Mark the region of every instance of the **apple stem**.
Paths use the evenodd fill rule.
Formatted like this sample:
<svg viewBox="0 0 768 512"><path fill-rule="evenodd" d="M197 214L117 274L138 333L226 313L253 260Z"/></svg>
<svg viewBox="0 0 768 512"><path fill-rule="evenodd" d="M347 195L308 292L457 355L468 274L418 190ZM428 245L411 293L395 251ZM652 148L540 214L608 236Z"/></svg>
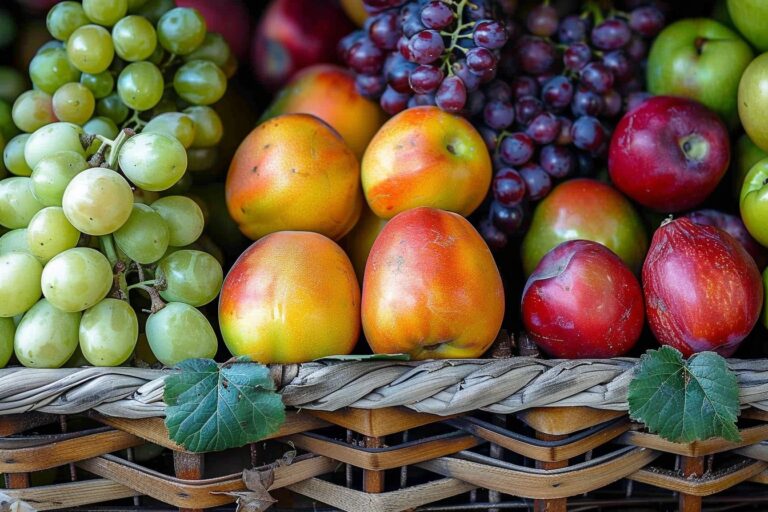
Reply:
<svg viewBox="0 0 768 512"><path fill-rule="evenodd" d="M671 223L674 219L673 215L670 214L670 215L663 220L660 225L660 227L666 226L667 224Z"/></svg>
<svg viewBox="0 0 768 512"><path fill-rule="evenodd" d="M697 37L694 42L694 45L699 56L702 52L704 44L707 42L707 39L703 37Z"/></svg>
<svg viewBox="0 0 768 512"><path fill-rule="evenodd" d="M704 138L697 134L692 134L680 140L680 147L687 160L696 161L702 161L707 157L709 150L709 144Z"/></svg>

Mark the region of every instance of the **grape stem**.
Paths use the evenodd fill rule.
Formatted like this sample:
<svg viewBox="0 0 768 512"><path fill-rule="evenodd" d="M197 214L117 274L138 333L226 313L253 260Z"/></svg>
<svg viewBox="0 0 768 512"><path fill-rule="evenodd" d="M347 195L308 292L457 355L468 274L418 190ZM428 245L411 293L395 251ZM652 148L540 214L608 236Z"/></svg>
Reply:
<svg viewBox="0 0 768 512"><path fill-rule="evenodd" d="M114 241L112 235L108 234L99 237L99 243L103 253L106 255L110 265L114 268L120 260L119 259L114 245Z"/></svg>
<svg viewBox="0 0 768 512"><path fill-rule="evenodd" d="M135 135L135 131L129 128L123 128L115 139L114 141L108 141L111 147L109 155L106 161L108 167L113 170L117 170L117 165L119 152L122 146L131 136Z"/></svg>
<svg viewBox="0 0 768 512"><path fill-rule="evenodd" d="M148 123L140 118L140 113L138 110L134 110L132 116L123 124L123 128L131 127L135 130L139 130L143 128Z"/></svg>
<svg viewBox="0 0 768 512"><path fill-rule="evenodd" d="M451 77L454 73L451 64L451 60L454 50L459 49L465 54L468 50L458 45L459 39L463 38L472 37L472 34L461 34L461 32L474 26L475 21L464 23L464 8L468 6L471 8L478 8L468 0L455 0L448 3L455 8L456 20L456 28L451 32L441 31L441 35L450 36L451 41L441 62L440 67L445 69L446 74Z"/></svg>
<svg viewBox="0 0 768 512"><path fill-rule="evenodd" d="M136 288L140 289L144 291L149 295L151 302L151 306L149 310L143 309L144 312L152 314L156 313L165 307L166 303L162 299L159 294L159 292L156 288L139 283L134 284L136 285L132 285L128 288Z"/></svg>

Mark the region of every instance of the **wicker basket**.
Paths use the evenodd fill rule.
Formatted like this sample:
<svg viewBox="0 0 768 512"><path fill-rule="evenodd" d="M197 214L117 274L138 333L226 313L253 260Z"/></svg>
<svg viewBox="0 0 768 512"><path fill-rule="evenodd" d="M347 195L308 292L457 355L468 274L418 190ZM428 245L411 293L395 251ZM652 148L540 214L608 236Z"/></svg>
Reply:
<svg viewBox="0 0 768 512"><path fill-rule="evenodd" d="M697 511L709 503L768 504L768 494L761 489L768 477L768 406L768 370L764 361L728 361L739 379L743 410L740 418L741 444L715 439L687 444L670 443L633 425L626 414L626 391L637 360L625 358L595 361L549 361L520 357L507 359L416 362L320 362L271 368L288 410L286 422L271 439L224 453L190 454L169 439L163 422L162 383L167 372L129 368L96 368L52 370L0 369L0 470L6 477L5 501L20 500L36 510L53 510L106 502L130 508L131 500L144 506L197 510L229 505L257 479L284 510L316 501L314 510L332 508L352 512L401 511L423 507L427 510L498 510L534 506L536 510L565 511L568 503L607 508L657 502L670 509ZM149 441L167 448L166 456L144 465L130 461L134 448ZM34 486L36 473L57 467L69 482Z"/></svg>

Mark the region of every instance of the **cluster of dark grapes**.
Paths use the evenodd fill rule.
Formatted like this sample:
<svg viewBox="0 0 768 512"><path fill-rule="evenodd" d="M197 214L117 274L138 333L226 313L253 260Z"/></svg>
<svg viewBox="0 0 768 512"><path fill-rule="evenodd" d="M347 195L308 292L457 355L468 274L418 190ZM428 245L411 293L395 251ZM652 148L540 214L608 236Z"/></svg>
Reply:
<svg viewBox="0 0 768 512"><path fill-rule="evenodd" d="M486 101L480 87L495 78L502 49L508 41L507 24L497 16L501 11L493 0L364 0L364 4L371 14L362 30L354 32L340 42L340 55L349 67L357 73L356 86L362 95L379 101L384 111L393 115L407 108L424 105L436 105L446 111L471 116L480 114Z"/></svg>
<svg viewBox="0 0 768 512"><path fill-rule="evenodd" d="M498 248L506 246L508 237L524 229L527 207L547 196L555 181L566 177L592 175L604 159L614 123L628 110L648 96L644 89L644 66L650 39L663 29L664 14L653 5L638 7L627 13L613 12L608 18L597 8L561 18L556 10L546 2L533 8L525 19L524 27L516 27L502 55L500 77L483 86L485 103L482 113L473 119L494 157L495 174L487 209L480 221L479 229L491 246Z"/></svg>

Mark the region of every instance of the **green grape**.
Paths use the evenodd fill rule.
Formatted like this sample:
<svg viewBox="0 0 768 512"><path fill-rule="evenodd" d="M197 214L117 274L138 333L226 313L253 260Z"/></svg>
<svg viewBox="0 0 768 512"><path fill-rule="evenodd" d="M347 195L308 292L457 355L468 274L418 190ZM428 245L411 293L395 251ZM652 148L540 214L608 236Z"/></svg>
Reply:
<svg viewBox="0 0 768 512"><path fill-rule="evenodd" d="M29 75L32 82L36 88L52 95L62 85L69 82L78 81L80 77L80 72L68 61L67 52L64 48L54 48L49 50L38 53L31 61L29 65Z"/></svg>
<svg viewBox="0 0 768 512"><path fill-rule="evenodd" d="M162 191L169 188L178 181L185 172L187 167L187 158L186 151L181 143L176 139L168 135L160 133L140 133L127 140L120 150L118 157L120 167L128 178L139 187L151 191Z"/></svg>
<svg viewBox="0 0 768 512"><path fill-rule="evenodd" d="M149 110L157 104L163 96L164 88L164 82L162 74L158 68L150 62L143 61L131 63L123 69L118 78L117 85L117 91L122 102L130 108L139 111Z"/></svg>
<svg viewBox="0 0 768 512"><path fill-rule="evenodd" d="M33 216L44 207L34 196L32 190L32 180L28 177L11 177L0 181L0 225L4 226L10 229L25 228Z"/></svg>
<svg viewBox="0 0 768 512"><path fill-rule="evenodd" d="M127 0L83 0L82 5L86 15L93 22L105 26L111 26L126 15L127 9Z"/></svg>
<svg viewBox="0 0 768 512"><path fill-rule="evenodd" d="M147 0L128 0L128 12L132 12L137 9L141 8L145 4L147 3Z"/></svg>
<svg viewBox="0 0 768 512"><path fill-rule="evenodd" d="M160 198L151 205L160 215L166 222L169 227L170 233L170 246L182 247L195 242L202 233L204 226L204 218L203 213L199 205L194 200L184 196L174 195Z"/></svg>
<svg viewBox="0 0 768 512"><path fill-rule="evenodd" d="M217 33L208 32L205 37L202 44L191 53L184 56L184 61L199 60L207 60L212 62L221 68L225 66L231 53L228 43L221 34Z"/></svg>
<svg viewBox="0 0 768 512"><path fill-rule="evenodd" d="M193 106L182 111L191 117L195 124L195 137L191 147L196 148L204 148L216 146L220 141L223 135L223 125L221 119L216 111L210 107L206 106Z"/></svg>
<svg viewBox="0 0 768 512"><path fill-rule="evenodd" d="M116 138L119 133L119 129L115 123L109 117L98 116L91 119L82 126L85 133L93 135L97 134L112 140ZM94 141L96 144L96 150L100 145L100 141Z"/></svg>
<svg viewBox="0 0 768 512"><path fill-rule="evenodd" d="M134 202L149 205L153 202L160 198L160 193L156 192L147 191L140 188L136 188L133 190L134 198Z"/></svg>
<svg viewBox="0 0 768 512"><path fill-rule="evenodd" d="M156 106L150 111L150 117L153 118L161 115L167 113L177 112L178 110L176 102L176 95L172 88L166 88L164 92L163 96Z"/></svg>
<svg viewBox="0 0 768 512"><path fill-rule="evenodd" d="M170 302L160 311L149 316L145 328L147 339L153 353L161 363L167 366L172 366L184 360L192 358L211 358L216 354L218 343L215 332L206 318L201 312L192 306L179 302Z"/></svg>
<svg viewBox="0 0 768 512"><path fill-rule="evenodd" d="M127 119L130 112L127 106L122 101L116 91L97 101L96 112L99 116L108 117L118 125L123 123Z"/></svg>
<svg viewBox="0 0 768 512"><path fill-rule="evenodd" d="M175 7L175 0L147 0L142 2L143 4L134 7L130 9L131 13L140 15L145 17L155 26L163 15Z"/></svg>
<svg viewBox="0 0 768 512"><path fill-rule="evenodd" d="M47 300L43 299L35 304L24 316L17 327L14 339L14 349L16 357L23 366L34 368L59 368L68 361L78 346L78 329L81 317L80 313L65 312L57 308Z"/></svg>
<svg viewBox="0 0 768 512"><path fill-rule="evenodd" d="M27 139L24 149L25 160L32 170L42 158L52 155L60 151L72 151L85 156L85 150L82 145L80 138L83 133L82 128L74 124L66 122L57 122L45 126L37 130Z"/></svg>
<svg viewBox="0 0 768 512"><path fill-rule="evenodd" d="M142 264L151 264L162 258L169 244L169 227L160 215L149 206L141 203L134 203L131 215L124 225L113 234L117 246L132 260Z"/></svg>
<svg viewBox="0 0 768 512"><path fill-rule="evenodd" d="M132 15L124 18L117 22L112 30L112 37L115 50L118 56L124 60L131 62L145 60L152 56L157 45L157 38L155 30L153 26L146 18L136 15Z"/></svg>
<svg viewBox="0 0 768 512"><path fill-rule="evenodd" d="M227 78L221 69L212 62L204 60L194 60L186 63L177 70L174 77L173 85L176 92L183 100L195 105L209 105L219 101L226 91Z"/></svg>
<svg viewBox="0 0 768 512"><path fill-rule="evenodd" d="M167 112L152 118L142 130L143 133L163 133L179 140L185 148L188 148L196 138L195 129L195 123L191 116L177 112Z"/></svg>
<svg viewBox="0 0 768 512"><path fill-rule="evenodd" d="M26 312L37 302L41 295L41 276L43 268L40 262L31 254L20 252L11 252L0 255L0 317L12 317Z"/></svg>
<svg viewBox="0 0 768 512"><path fill-rule="evenodd" d="M100 252L94 249L83 247L76 247L60 253L52 258L44 267L40 281L43 294L52 305L66 312L75 312L82 311L96 304L107 296L112 286L113 280L112 268L106 257Z"/></svg>
<svg viewBox="0 0 768 512"><path fill-rule="evenodd" d="M50 40L41 45L37 50L35 54L36 55L43 53L49 50L65 48L63 41L54 40Z"/></svg>
<svg viewBox="0 0 768 512"><path fill-rule="evenodd" d="M18 176L30 176L32 172L24 157L24 151L25 145L31 134L20 134L8 141L3 150L3 159L5 168L10 172Z"/></svg>
<svg viewBox="0 0 768 512"><path fill-rule="evenodd" d="M84 170L72 178L63 195L62 204L65 214L72 225L81 232L96 236L112 233L121 227L127 220L131 214L133 203L133 194L127 181L118 173L109 169L99 167Z"/></svg>
<svg viewBox="0 0 768 512"><path fill-rule="evenodd" d="M71 34L78 28L89 23L88 19L81 4L73 1L64 1L53 6L47 14L46 25L49 32L53 37L61 41L66 41Z"/></svg>
<svg viewBox="0 0 768 512"><path fill-rule="evenodd" d="M237 58L231 52L225 64L221 66L222 70L227 78L227 79L231 79L236 73L238 69L238 63Z"/></svg>
<svg viewBox="0 0 768 512"><path fill-rule="evenodd" d="M31 90L23 93L15 100L12 109L12 117L15 124L18 128L25 132L31 133L41 127L56 121L55 115L53 114L52 97L48 94L40 90Z"/></svg>
<svg viewBox="0 0 768 512"><path fill-rule="evenodd" d="M51 258L64 251L76 247L81 234L67 220L61 207L52 206L40 210L31 220L27 228L27 241L30 251L41 263L46 264Z"/></svg>
<svg viewBox="0 0 768 512"><path fill-rule="evenodd" d="M12 318L0 318L0 368L5 367L13 354L14 346L14 335L16 328Z"/></svg>
<svg viewBox="0 0 768 512"><path fill-rule="evenodd" d="M0 99L0 134L6 142L10 140L20 132L13 122L10 103Z"/></svg>
<svg viewBox="0 0 768 512"><path fill-rule="evenodd" d="M200 307L213 301L220 292L223 280L223 271L221 266L215 258L206 252L193 250L179 250L161 260L158 266L156 277L164 279L167 287L160 292L162 298L171 302L182 302L196 307Z"/></svg>
<svg viewBox="0 0 768 512"><path fill-rule="evenodd" d="M26 82L25 78L21 72L14 68L9 66L0 66L0 98L8 103L12 103L26 88Z"/></svg>
<svg viewBox="0 0 768 512"><path fill-rule="evenodd" d="M109 95L114 90L114 78L108 70L97 74L82 73L80 77L80 83L87 87L92 93L95 99L100 99Z"/></svg>
<svg viewBox="0 0 768 512"><path fill-rule="evenodd" d="M27 230L25 229L18 229L12 230L0 236L0 255L12 252L21 252L31 254L27 241Z"/></svg>
<svg viewBox="0 0 768 512"><path fill-rule="evenodd" d="M204 40L207 29L205 19L196 9L191 8L177 7L166 12L157 23L157 33L160 44L169 52L178 55L186 55L195 50Z"/></svg>
<svg viewBox="0 0 768 512"><path fill-rule="evenodd" d="M79 173L90 167L81 154L73 151L62 151L40 159L31 175L33 194L40 203L46 206L61 206L64 192L72 179Z"/></svg>
<svg viewBox="0 0 768 512"><path fill-rule="evenodd" d="M83 355L93 366L118 366L125 362L132 354L138 340L138 320L135 312L128 302L118 299L106 298L83 313L79 327L79 345Z"/></svg>
<svg viewBox="0 0 768 512"><path fill-rule="evenodd" d="M81 71L93 74L98 74L108 69L114 57L114 48L109 31L100 26L91 24L82 26L75 30L67 41L66 50L69 59L74 66Z"/></svg>
<svg viewBox="0 0 768 512"><path fill-rule="evenodd" d="M218 147L208 147L206 148L190 148L188 151L188 170L193 173L210 171L214 166L218 157Z"/></svg>
<svg viewBox="0 0 768 512"><path fill-rule="evenodd" d="M55 115L61 121L82 125L90 119L95 109L95 99L91 91L81 83L71 82L60 87L53 96L52 103Z"/></svg>

